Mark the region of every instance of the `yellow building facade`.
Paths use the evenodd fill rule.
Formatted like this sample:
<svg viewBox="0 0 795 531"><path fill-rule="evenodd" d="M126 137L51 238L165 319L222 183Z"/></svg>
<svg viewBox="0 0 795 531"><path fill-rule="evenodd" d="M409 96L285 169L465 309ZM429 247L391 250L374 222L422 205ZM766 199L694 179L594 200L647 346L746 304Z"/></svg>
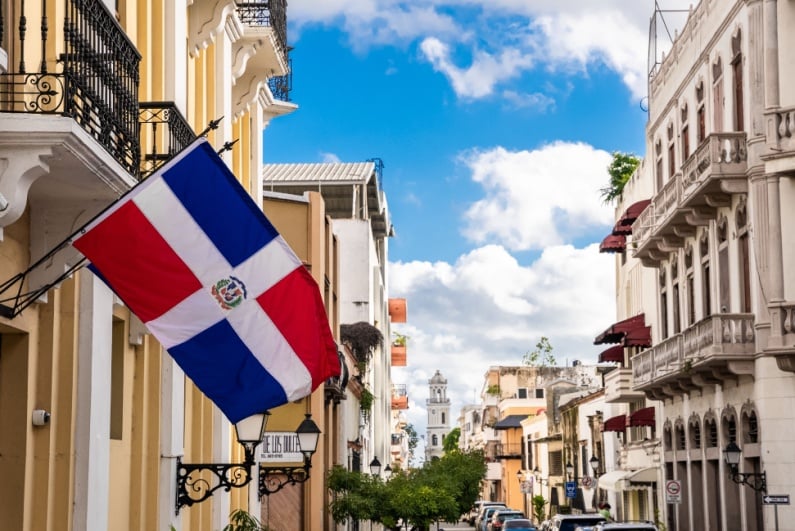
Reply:
<svg viewBox="0 0 795 531"><path fill-rule="evenodd" d="M248 486L227 492L221 489L204 502L176 508L177 459L187 463L240 463L244 455L225 416L195 388L135 316L83 265L81 256L62 241L203 132L257 203L261 203L262 133L270 120L296 109L289 101L289 61L286 37L286 1L248 2L197 0L67 0L35 2L0 0L0 86L0 282L0 342L0 512L4 528L19 530L217 530L228 524L231 510L242 507L257 516L261 515L256 476ZM294 430L307 412L324 432L313 461L313 478L301 485L298 508L302 529L318 529L323 518L323 473L329 430L323 388L308 399L273 412L267 429ZM284 226L285 235L319 282L336 335L333 256L326 244L333 241L327 227L311 238ZM322 206L307 229L323 226Z"/></svg>

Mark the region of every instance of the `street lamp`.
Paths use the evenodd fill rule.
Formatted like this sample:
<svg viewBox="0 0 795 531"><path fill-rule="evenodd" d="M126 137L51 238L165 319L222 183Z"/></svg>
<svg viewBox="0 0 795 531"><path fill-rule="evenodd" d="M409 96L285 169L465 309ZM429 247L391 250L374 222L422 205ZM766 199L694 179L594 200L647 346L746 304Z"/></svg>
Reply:
<svg viewBox="0 0 795 531"><path fill-rule="evenodd" d="M732 440L723 451L725 463L729 466L731 480L738 484L743 484L748 486L755 490L766 494L766 472L756 473L742 473L738 471L738 467L741 457L741 448Z"/></svg>
<svg viewBox="0 0 795 531"><path fill-rule="evenodd" d="M388 463L384 469L384 475L387 480L391 477L392 472L393 472L391 467Z"/></svg>
<svg viewBox="0 0 795 531"><path fill-rule="evenodd" d="M594 454L589 461L589 463L594 473L594 476L599 476L600 465L600 461L599 458L595 456Z"/></svg>
<svg viewBox="0 0 795 531"><path fill-rule="evenodd" d="M542 478L542 476L541 471L537 468L539 467L535 467L533 471L533 474L535 478L535 481L540 485L550 484L548 478Z"/></svg>
<svg viewBox="0 0 795 531"><path fill-rule="evenodd" d="M259 465L258 494L260 498L277 492L289 484L303 483L310 478L311 458L316 451L321 431L312 419L310 414L305 414L305 418L299 425L295 432L297 437L299 450L303 456L303 464L298 466L271 466Z"/></svg>
<svg viewBox="0 0 795 531"><path fill-rule="evenodd" d="M569 462L567 462L565 466L566 473L569 480L572 478L574 471L574 466Z"/></svg>
<svg viewBox="0 0 795 531"><path fill-rule="evenodd" d="M255 462L255 450L264 437L265 428L270 413L266 411L243 419L235 424L235 430L238 443L244 447L244 463L183 463L181 457L177 457L176 472L176 514L184 506L190 506L203 501L212 496L217 489L222 488L227 491L247 485L252 479L251 469ZM205 472L212 473L210 479L206 478Z"/></svg>
<svg viewBox="0 0 795 531"><path fill-rule="evenodd" d="M377 456L372 459L369 465L371 475L375 476L379 476L381 471L381 464L377 457Z"/></svg>

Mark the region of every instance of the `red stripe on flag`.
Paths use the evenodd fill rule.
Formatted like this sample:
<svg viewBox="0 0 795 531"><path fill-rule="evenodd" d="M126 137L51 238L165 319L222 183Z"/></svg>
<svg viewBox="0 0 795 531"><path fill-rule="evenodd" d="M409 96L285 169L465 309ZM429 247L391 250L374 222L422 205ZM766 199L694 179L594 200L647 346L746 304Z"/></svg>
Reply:
<svg viewBox="0 0 795 531"><path fill-rule="evenodd" d="M200 282L131 200L124 205L72 244L88 258L117 294L144 323L160 316L191 294L201 288Z"/></svg>
<svg viewBox="0 0 795 531"><path fill-rule="evenodd" d="M256 299L311 374L313 390L328 378L341 374L336 344L331 333L326 312L316 282L303 266L300 266Z"/></svg>

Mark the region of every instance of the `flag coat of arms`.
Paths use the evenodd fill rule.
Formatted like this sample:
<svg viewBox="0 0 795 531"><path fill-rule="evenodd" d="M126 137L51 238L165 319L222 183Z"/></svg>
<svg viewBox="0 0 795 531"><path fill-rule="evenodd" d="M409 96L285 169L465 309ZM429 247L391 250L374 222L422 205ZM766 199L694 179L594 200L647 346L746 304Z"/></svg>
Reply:
<svg viewBox="0 0 795 531"><path fill-rule="evenodd" d="M87 257L93 269L139 317L201 391L213 401L233 423L276 406L305 397L329 377L340 375L339 357L316 281L206 140L199 139L84 227L71 244Z"/></svg>

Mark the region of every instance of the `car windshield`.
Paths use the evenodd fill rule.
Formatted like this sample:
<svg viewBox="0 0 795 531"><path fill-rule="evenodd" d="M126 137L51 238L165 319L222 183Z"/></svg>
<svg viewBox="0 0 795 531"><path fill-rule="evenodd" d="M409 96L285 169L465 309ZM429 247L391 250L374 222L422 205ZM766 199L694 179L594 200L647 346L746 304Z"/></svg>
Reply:
<svg viewBox="0 0 795 531"><path fill-rule="evenodd" d="M574 531L577 527L592 526L599 523L602 523L606 520L602 517L595 517L593 518L579 518L575 520L564 520L560 522L559 531Z"/></svg>

